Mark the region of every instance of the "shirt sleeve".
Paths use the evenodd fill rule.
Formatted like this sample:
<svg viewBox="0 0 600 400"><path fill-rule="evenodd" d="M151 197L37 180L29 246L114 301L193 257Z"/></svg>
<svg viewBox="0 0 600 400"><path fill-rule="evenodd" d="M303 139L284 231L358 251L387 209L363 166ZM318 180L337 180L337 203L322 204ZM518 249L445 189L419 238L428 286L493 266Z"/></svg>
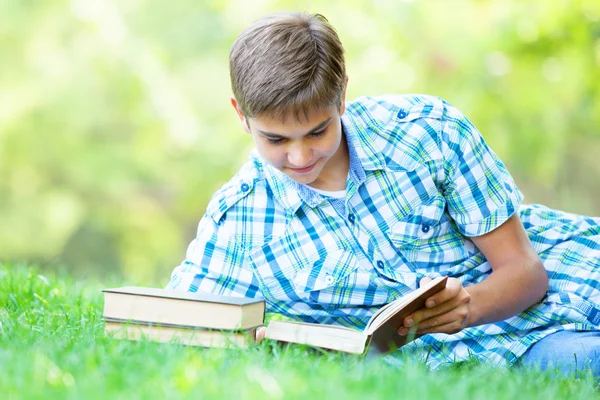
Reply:
<svg viewBox="0 0 600 400"><path fill-rule="evenodd" d="M211 294L255 298L263 298L257 281L251 269L245 261L244 251L235 240L209 217L205 215L200 222L196 238L192 241L188 247L185 260L173 270L167 289L195 292L199 291Z"/></svg>
<svg viewBox="0 0 600 400"><path fill-rule="evenodd" d="M448 210L461 233L467 236L479 236L494 230L508 220L517 210L523 198L512 177L498 156L490 149L477 129L462 113L446 102L441 132L442 140L443 165L445 178L443 191L447 201Z"/></svg>

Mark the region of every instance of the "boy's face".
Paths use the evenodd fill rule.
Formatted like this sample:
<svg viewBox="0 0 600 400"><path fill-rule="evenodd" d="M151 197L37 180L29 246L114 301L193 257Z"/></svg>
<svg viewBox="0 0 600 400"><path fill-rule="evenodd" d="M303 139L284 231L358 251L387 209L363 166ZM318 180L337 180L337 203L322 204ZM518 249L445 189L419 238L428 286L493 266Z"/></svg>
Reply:
<svg viewBox="0 0 600 400"><path fill-rule="evenodd" d="M333 175L331 170L336 168L336 164L340 159L344 159L343 151L345 147L340 145L342 137L341 116L345 109L343 99L341 109L328 109L309 113L307 118L298 119L294 116L290 116L284 120L264 115L253 118L246 118L237 106L235 99L231 100L246 132L252 135L258 152L269 164L281 171L297 183L317 186L324 189L331 185L330 181Z"/></svg>

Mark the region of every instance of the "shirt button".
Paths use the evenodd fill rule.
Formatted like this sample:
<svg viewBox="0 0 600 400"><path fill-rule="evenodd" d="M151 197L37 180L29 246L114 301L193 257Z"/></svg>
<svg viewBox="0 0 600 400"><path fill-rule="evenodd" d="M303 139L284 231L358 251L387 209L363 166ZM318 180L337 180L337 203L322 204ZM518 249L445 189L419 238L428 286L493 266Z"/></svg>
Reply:
<svg viewBox="0 0 600 400"><path fill-rule="evenodd" d="M430 226L426 224L425 223L422 227L422 232L426 233L430 230Z"/></svg>
<svg viewBox="0 0 600 400"><path fill-rule="evenodd" d="M377 266L382 269L384 268L384 264L382 260L378 260L377 262Z"/></svg>
<svg viewBox="0 0 600 400"><path fill-rule="evenodd" d="M398 113L398 118L403 119L403 118L407 117L408 114L407 114L405 110L401 109Z"/></svg>
<svg viewBox="0 0 600 400"><path fill-rule="evenodd" d="M334 281L334 277L329 275L327 276L326 276L325 280L327 284L332 284Z"/></svg>
<svg viewBox="0 0 600 400"><path fill-rule="evenodd" d="M247 183L243 183L242 182L241 187L242 192L247 192L249 189L249 185Z"/></svg>
<svg viewBox="0 0 600 400"><path fill-rule="evenodd" d="M356 222L355 221L355 217L354 214L349 214L348 216L348 220L352 223Z"/></svg>

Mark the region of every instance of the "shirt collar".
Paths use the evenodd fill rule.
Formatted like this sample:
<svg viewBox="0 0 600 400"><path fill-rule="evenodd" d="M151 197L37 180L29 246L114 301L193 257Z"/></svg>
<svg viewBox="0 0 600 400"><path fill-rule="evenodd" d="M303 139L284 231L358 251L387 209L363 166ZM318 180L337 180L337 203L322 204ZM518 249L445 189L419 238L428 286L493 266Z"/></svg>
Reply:
<svg viewBox="0 0 600 400"><path fill-rule="evenodd" d="M271 187L274 198L280 202L289 213L295 213L301 206L303 202L307 204L311 207L315 207L325 199L317 193L294 181L282 172L265 162L265 176L270 187Z"/></svg>
<svg viewBox="0 0 600 400"><path fill-rule="evenodd" d="M362 167L366 171L372 171L385 169L386 164L381 152L376 145L373 137L372 124L369 124L366 118L362 117L348 107L345 113L341 116L342 125L348 141L348 148L353 149ZM352 150L350 151L352 156Z"/></svg>
<svg viewBox="0 0 600 400"><path fill-rule="evenodd" d="M385 162L383 157L376 147L372 134L371 127L361 118L346 112L341 118L342 127L344 134L343 138L347 142L349 153L349 177L357 186L365 181L365 171L385 169ZM273 167L261 159L261 162L265 165L265 176L275 198L289 213L295 213L304 203L313 208L326 201L325 197L305 186L294 181L281 171ZM260 158L257 152L253 150L253 157Z"/></svg>

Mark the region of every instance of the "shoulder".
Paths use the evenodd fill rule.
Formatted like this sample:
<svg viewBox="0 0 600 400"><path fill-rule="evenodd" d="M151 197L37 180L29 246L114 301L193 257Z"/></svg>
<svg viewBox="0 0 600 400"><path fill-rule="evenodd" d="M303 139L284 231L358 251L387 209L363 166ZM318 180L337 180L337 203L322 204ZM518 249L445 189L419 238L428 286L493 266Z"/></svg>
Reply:
<svg viewBox="0 0 600 400"><path fill-rule="evenodd" d="M269 231L274 229L275 225L285 225L285 213L279 204L274 199L273 194L268 185L265 175L264 164L258 159L253 157L242 166L236 175L220 188L212 197L207 207L206 216L212 220L221 235L225 235L231 238L248 243L262 240L270 235Z"/></svg>
<svg viewBox="0 0 600 400"><path fill-rule="evenodd" d="M347 109L350 118L359 130L367 131L370 139L374 144L376 149L382 154L389 168L400 167L404 169L414 169L416 165L439 161L443 157L441 152L443 137L442 132L449 114L455 114L454 108L446 101L438 97L418 94L408 95L388 95L373 97L361 97L348 104Z"/></svg>
<svg viewBox="0 0 600 400"><path fill-rule="evenodd" d="M252 158L246 162L234 176L218 190L212 196L207 207L206 215L213 220L216 224L220 224L226 213L236 206L242 207L251 199L260 194L260 188L261 184L264 180L264 169L262 164L258 159Z"/></svg>
<svg viewBox="0 0 600 400"><path fill-rule="evenodd" d="M351 102L347 103L347 107L346 111L353 117L369 120L374 123L383 124L407 122L422 118L442 119L446 113L449 103L442 99L434 96L421 94L392 94L372 97L370 96L362 96Z"/></svg>

